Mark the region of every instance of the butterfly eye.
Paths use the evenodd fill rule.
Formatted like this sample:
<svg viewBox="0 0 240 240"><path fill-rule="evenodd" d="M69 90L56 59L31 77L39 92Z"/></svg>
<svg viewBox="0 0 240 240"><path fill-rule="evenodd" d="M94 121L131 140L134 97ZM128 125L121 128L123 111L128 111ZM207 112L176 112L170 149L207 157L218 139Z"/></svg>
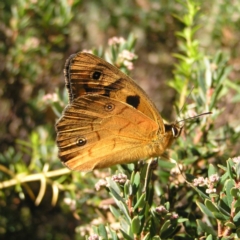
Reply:
<svg viewBox="0 0 240 240"><path fill-rule="evenodd" d="M172 133L175 138L178 136L178 129L174 127L172 127Z"/></svg>
<svg viewBox="0 0 240 240"><path fill-rule="evenodd" d="M181 132L183 127L180 127L172 126L172 132L174 137L177 138L180 136Z"/></svg>
<svg viewBox="0 0 240 240"><path fill-rule="evenodd" d="M84 146L87 142L87 141L84 137L81 137L77 138L76 144L79 146Z"/></svg>
<svg viewBox="0 0 240 240"><path fill-rule="evenodd" d="M105 110L110 112L111 111L113 110L115 106L113 106L115 105L111 103L107 103L104 107Z"/></svg>
<svg viewBox="0 0 240 240"><path fill-rule="evenodd" d="M93 80L99 80L102 74L101 72L97 71L96 71L92 73L92 76L91 76Z"/></svg>

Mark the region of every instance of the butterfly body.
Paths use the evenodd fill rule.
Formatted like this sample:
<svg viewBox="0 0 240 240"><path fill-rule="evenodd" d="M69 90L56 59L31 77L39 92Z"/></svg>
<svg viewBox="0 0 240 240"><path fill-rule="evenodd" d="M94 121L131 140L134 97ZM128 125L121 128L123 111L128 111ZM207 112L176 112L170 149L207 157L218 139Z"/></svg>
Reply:
<svg viewBox="0 0 240 240"><path fill-rule="evenodd" d="M150 157L161 156L164 152L171 144L175 137L180 134L181 128L176 124L170 125L164 124L162 119L155 106L151 101L143 90L129 77L113 66L102 59L87 53L79 53L71 56L66 62L64 73L66 84L69 94L69 104L65 109L62 116L56 124L57 136L57 142L59 150L59 156L62 161L68 168L83 171L89 171L98 168L105 168L116 164L127 163Z"/></svg>

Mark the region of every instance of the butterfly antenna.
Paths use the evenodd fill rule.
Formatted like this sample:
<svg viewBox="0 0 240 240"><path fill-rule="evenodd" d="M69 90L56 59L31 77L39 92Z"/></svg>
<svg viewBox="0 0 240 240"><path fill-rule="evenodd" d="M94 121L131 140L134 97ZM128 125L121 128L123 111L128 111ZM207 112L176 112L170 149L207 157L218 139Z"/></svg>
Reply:
<svg viewBox="0 0 240 240"><path fill-rule="evenodd" d="M195 116L184 119L181 120L176 123L178 123L190 120L198 118L202 116L212 114L212 112L204 112L206 113L202 113Z"/></svg>

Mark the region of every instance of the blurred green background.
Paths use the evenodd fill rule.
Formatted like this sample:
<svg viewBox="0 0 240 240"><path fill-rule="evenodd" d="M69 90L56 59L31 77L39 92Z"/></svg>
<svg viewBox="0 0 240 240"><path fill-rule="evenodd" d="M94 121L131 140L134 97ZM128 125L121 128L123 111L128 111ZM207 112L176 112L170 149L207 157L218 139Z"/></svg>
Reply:
<svg viewBox="0 0 240 240"><path fill-rule="evenodd" d="M185 13L185 9L178 1L170 0L131 0L127 1L107 0L92 1L70 0L41 1L31 0L2 0L0 4L0 109L0 158L1 164L18 173L30 170L36 172L44 167L46 162L54 169L61 169L61 164L57 157L57 152L54 140L56 135L54 126L57 118L45 95L59 92L63 97L64 85L63 69L65 61L71 54L82 50L102 47L107 48L108 39L114 36L128 38L129 34L133 34L137 39L135 51L138 57L130 74L147 93L156 104L163 117L171 121L176 120L173 105L176 99L176 92L166 84L173 76L172 72L177 60L173 57L173 53L179 52L178 42L175 33L183 28L182 23L175 18L174 14L180 15ZM31 189L25 190L19 185L3 189L0 196L0 239L83 239L74 232L76 227L91 221L96 214L93 209L81 219L62 203L63 195L60 191L58 200L55 206L51 205L52 193L51 187L47 186L44 197L39 205L34 204L33 197L39 190L39 181L31 181ZM199 1L201 9L197 21L202 27L195 33L201 49L206 55L211 55L220 50L228 56L228 64L233 68L228 78L236 84L240 84L240 1L214 0L210 2ZM219 108L224 109L224 114L214 123L219 127L229 123L239 128L240 113L239 108L240 92L233 98L234 89L230 89L218 103ZM239 144L235 144L232 151L233 156L239 154ZM0 180L6 180L6 173L0 172ZM94 184L90 181L81 183L83 187ZM86 204L82 192L78 197ZM36 159L34 167L32 158ZM18 163L22 160L26 165ZM91 204L97 204L92 200Z"/></svg>

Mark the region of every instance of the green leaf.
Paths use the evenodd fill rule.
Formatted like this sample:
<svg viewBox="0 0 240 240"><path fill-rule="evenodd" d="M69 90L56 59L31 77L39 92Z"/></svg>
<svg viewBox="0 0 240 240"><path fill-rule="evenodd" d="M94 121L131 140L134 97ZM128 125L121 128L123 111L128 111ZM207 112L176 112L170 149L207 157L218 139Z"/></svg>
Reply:
<svg viewBox="0 0 240 240"><path fill-rule="evenodd" d="M163 225L160 231L160 234L161 238L165 239L171 236L176 229L177 227L177 221L175 220L171 220L169 225L168 221L169 223L169 220L167 220Z"/></svg>
<svg viewBox="0 0 240 240"><path fill-rule="evenodd" d="M119 239L115 231L113 231L109 226L108 228L112 238L112 240L119 240Z"/></svg>
<svg viewBox="0 0 240 240"><path fill-rule="evenodd" d="M139 234L141 230L141 224L140 220L138 216L135 216L132 220L131 225L131 229L134 234L139 235Z"/></svg>
<svg viewBox="0 0 240 240"><path fill-rule="evenodd" d="M170 210L170 202L166 202L165 204L164 202L164 206L169 212Z"/></svg>
<svg viewBox="0 0 240 240"><path fill-rule="evenodd" d="M203 198L204 199L210 199L210 197L209 196L204 193L206 192L204 192L200 189L196 187L194 187L194 189L197 193L198 191L199 196Z"/></svg>
<svg viewBox="0 0 240 240"><path fill-rule="evenodd" d="M152 240L161 240L161 238L160 237L156 235L156 236L153 237Z"/></svg>
<svg viewBox="0 0 240 240"><path fill-rule="evenodd" d="M237 213L233 218L233 222L239 222L240 220L240 211L238 212Z"/></svg>
<svg viewBox="0 0 240 240"><path fill-rule="evenodd" d="M230 189L230 193L234 198L238 198L239 194L239 189L235 187L234 187Z"/></svg>
<svg viewBox="0 0 240 240"><path fill-rule="evenodd" d="M130 181L127 180L124 185L124 196L127 197L134 195L135 195L134 190L133 192L133 187Z"/></svg>
<svg viewBox="0 0 240 240"><path fill-rule="evenodd" d="M236 166L236 171L235 169L237 177L238 181L240 178L240 163L237 163Z"/></svg>
<svg viewBox="0 0 240 240"><path fill-rule="evenodd" d="M217 171L213 164L209 164L208 173L208 177L209 177L217 173Z"/></svg>
<svg viewBox="0 0 240 240"><path fill-rule="evenodd" d="M133 186L134 184L136 188L138 188L140 183L140 173L138 172L137 171L134 177Z"/></svg>
<svg viewBox="0 0 240 240"><path fill-rule="evenodd" d="M240 228L237 228L236 233L239 238L240 238Z"/></svg>
<svg viewBox="0 0 240 240"><path fill-rule="evenodd" d="M135 171L132 171L131 177L130 178L130 182L133 183L134 181Z"/></svg>
<svg viewBox="0 0 240 240"><path fill-rule="evenodd" d="M223 88L223 85L218 85L218 86L215 90L211 99L210 105L209 108L210 111L213 109L217 101L218 97L220 93Z"/></svg>
<svg viewBox="0 0 240 240"><path fill-rule="evenodd" d="M224 225L230 228L231 229L236 229L236 228L235 224L230 221L227 221Z"/></svg>
<svg viewBox="0 0 240 240"><path fill-rule="evenodd" d="M120 230L121 232L124 238L124 239L129 240L134 240L130 235L126 233L121 229Z"/></svg>
<svg viewBox="0 0 240 240"><path fill-rule="evenodd" d="M160 230L160 234L159 232L160 235L170 227L171 223L171 222L172 221L169 220L165 221Z"/></svg>
<svg viewBox="0 0 240 240"><path fill-rule="evenodd" d="M128 225L129 223L130 225L131 219L129 215L129 213L127 207L124 203L120 201L116 201L116 203L119 208L124 215L126 220L128 221Z"/></svg>
<svg viewBox="0 0 240 240"><path fill-rule="evenodd" d="M227 173L226 171L220 178L220 183L223 184L226 182L229 177L228 171ZM227 171L227 167L226 170Z"/></svg>
<svg viewBox="0 0 240 240"><path fill-rule="evenodd" d="M210 226L209 226L205 223L200 220L196 220L198 228L199 231L203 233L211 234L211 235L215 236L217 235L213 228Z"/></svg>
<svg viewBox="0 0 240 240"><path fill-rule="evenodd" d="M146 193L143 193L138 200L134 207L134 212L139 206L141 208L145 205Z"/></svg>
<svg viewBox="0 0 240 240"><path fill-rule="evenodd" d="M134 50L134 49L137 39L134 34L130 34L128 37L127 42L128 46L128 50Z"/></svg>
<svg viewBox="0 0 240 240"><path fill-rule="evenodd" d="M228 179L225 183L224 187L226 192L227 199L229 208L231 209L231 205L233 201L233 196L231 195L231 191L232 189L235 185L235 183L233 179Z"/></svg>
<svg viewBox="0 0 240 240"><path fill-rule="evenodd" d="M133 234L132 234L129 221L125 220L127 219L123 217L120 217L119 220L122 232L123 230L124 232L132 237L133 237Z"/></svg>
<svg viewBox="0 0 240 240"><path fill-rule="evenodd" d="M178 221L176 222L181 223L186 222L190 220L187 218L180 218L176 220Z"/></svg>
<svg viewBox="0 0 240 240"><path fill-rule="evenodd" d="M111 179L112 178L108 178L106 179L109 185L109 190L115 195L118 200L121 200L122 199L121 194L121 190L116 182Z"/></svg>
<svg viewBox="0 0 240 240"><path fill-rule="evenodd" d="M158 163L159 167L169 169L170 170L176 166L176 163L174 163L166 161L160 159L159 161L158 159Z"/></svg>
<svg viewBox="0 0 240 240"><path fill-rule="evenodd" d="M196 203L201 211L206 215L209 217L213 218L214 217L212 213L206 206L201 203L197 201L196 202Z"/></svg>
<svg viewBox="0 0 240 240"><path fill-rule="evenodd" d="M234 205L234 208L236 208L240 207L240 198L238 198Z"/></svg>
<svg viewBox="0 0 240 240"><path fill-rule="evenodd" d="M205 206L212 212L219 212L219 209L217 205L211 201L207 199L205 201Z"/></svg>
<svg viewBox="0 0 240 240"><path fill-rule="evenodd" d="M217 82L218 84L222 84L224 80L225 81L226 80L228 75L230 72L232 68L231 66L225 67L227 66L224 66L219 73L217 78Z"/></svg>
<svg viewBox="0 0 240 240"><path fill-rule="evenodd" d="M99 234L102 238L107 240L108 239L107 232L104 225L102 224L101 223L98 227L98 232Z"/></svg>
<svg viewBox="0 0 240 240"><path fill-rule="evenodd" d="M222 208L221 208L214 203L209 200L206 200L205 203L206 206L217 219L224 220L228 220L230 216L228 212L227 212Z"/></svg>
<svg viewBox="0 0 240 240"><path fill-rule="evenodd" d="M222 195L218 205L221 212L223 212L225 215L226 213L229 214L230 210L230 209L228 205L227 197L228 196L224 195L223 196Z"/></svg>
<svg viewBox="0 0 240 240"><path fill-rule="evenodd" d="M150 240L150 233L149 232L144 236L143 240Z"/></svg>
<svg viewBox="0 0 240 240"><path fill-rule="evenodd" d="M211 234L207 236L206 240L214 240L213 236Z"/></svg>
<svg viewBox="0 0 240 240"><path fill-rule="evenodd" d="M139 188L140 182L140 174L141 173L137 172L135 174L131 176L131 182L132 190L132 194L130 195L136 195L137 192Z"/></svg>
<svg viewBox="0 0 240 240"><path fill-rule="evenodd" d="M227 170L228 176L232 179L234 179L234 176L232 170L233 163L231 159L228 159L227 162Z"/></svg>
<svg viewBox="0 0 240 240"><path fill-rule="evenodd" d="M117 219L122 215L120 213L114 206L110 205L109 209L110 207L110 210L116 219Z"/></svg>
<svg viewBox="0 0 240 240"><path fill-rule="evenodd" d="M146 219L149 217L150 206L149 205L147 201L143 209L140 211L141 215L144 215Z"/></svg>
<svg viewBox="0 0 240 240"><path fill-rule="evenodd" d="M224 220L223 221L231 219L230 218L230 216L225 215L220 212L212 212L215 218L216 218L220 220Z"/></svg>

